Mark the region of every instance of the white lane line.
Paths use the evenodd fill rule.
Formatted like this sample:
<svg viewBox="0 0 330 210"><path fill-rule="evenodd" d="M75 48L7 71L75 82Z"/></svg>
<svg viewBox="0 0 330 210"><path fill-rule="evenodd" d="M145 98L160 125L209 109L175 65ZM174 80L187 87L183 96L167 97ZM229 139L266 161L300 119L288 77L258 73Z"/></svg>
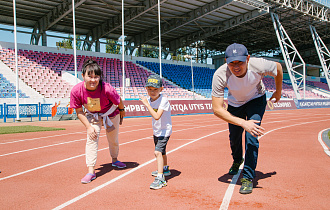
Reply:
<svg viewBox="0 0 330 210"><path fill-rule="evenodd" d="M0 143L1 145L14 143L26 141L37 140L47 138L57 137L69 135L80 133L83 133L81 132L73 132L75 133L60 134L49 136L40 137L36 138L26 139L21 140L17 140L9 142Z"/></svg>
<svg viewBox="0 0 330 210"><path fill-rule="evenodd" d="M53 210L58 210L70 205L91 194L119 180L132 173L149 164L155 161L155 158L152 158L154 159L148 161L129 171L105 183L86 192L54 208ZM229 130L227 129L225 130L224 130L209 134L182 145L168 152L167 154L169 154L182 148L188 145L213 135Z"/></svg>
<svg viewBox="0 0 330 210"><path fill-rule="evenodd" d="M233 192L235 186L237 182L239 176L243 168L243 163L240 167L241 170L234 176L226 191L225 195L222 201L221 205L219 209L222 210L227 210L229 206L230 202ZM324 121L329 121L330 119L325 119L327 120L322 120L307 122L290 125L277 128L269 131L264 134L263 136L259 137L259 140L264 136L274 131L290 127L307 124Z"/></svg>
<svg viewBox="0 0 330 210"><path fill-rule="evenodd" d="M82 139L80 139L66 142L60 143L44 146L34 148L23 150L18 151L4 154L1 154L0 157L16 154L30 151L46 148L60 145L76 142L86 140L86 138Z"/></svg>
<svg viewBox="0 0 330 210"><path fill-rule="evenodd" d="M78 132L64 134L61 134L49 136L40 137L28 139L17 140L9 142L0 143L1 144L8 144L20 142L29 141L33 140L46 139L54 137L58 137L68 135L78 134L78 133L86 135L86 132L85 131L82 131ZM128 131L118 133L120 134L122 133L126 133L133 132L143 130L147 130L148 128L144 129L140 129Z"/></svg>
<svg viewBox="0 0 330 210"><path fill-rule="evenodd" d="M76 158L84 156L86 154L83 154L76 156L65 159L51 163L38 167L28 170L11 175L6 177L0 178L0 181L20 175L40 169L57 164L57 163L61 163ZM148 137L141 138L136 140L134 140L127 142L119 144L120 146L123 145L135 142L146 139L151 138L152 138L152 136L148 136ZM195 127L190 128L184 129L173 131L173 133L176 132L187 131L185 130L195 129ZM198 127L204 127L217 126L220 124L212 124L214 125L200 126ZM100 151L108 149L108 147L104 148L97 150Z"/></svg>
<svg viewBox="0 0 330 210"><path fill-rule="evenodd" d="M39 137L35 138L25 139L17 140L9 142L0 142L0 145L10 144L15 143L27 141L38 140L42 139L46 139L55 137L59 137L69 135L79 134L78 133L86 135L84 130L79 132L77 132L62 134L60 134L48 136ZM124 133L133 132L141 130L146 130L150 129L151 130L153 128L149 127L151 128L141 129L133 130L129 131L121 132L118 134ZM191 125L191 121L184 120L179 123L181 123L180 126L183 125ZM140 126L142 125L140 124L138 125L133 125L122 127L120 127L120 129L129 128ZM103 130L102 131L102 133L105 133ZM189 123L184 123L184 122L188 122ZM192 125L194 125L193 123Z"/></svg>
<svg viewBox="0 0 330 210"><path fill-rule="evenodd" d="M6 177L0 178L0 181L14 177L25 174L29 172L35 171L39 169L45 168L56 164L64 162L70 160L80 157L85 156L85 154L80 154L82 155L79 155L68 158L54 162L38 167L28 170L11 175ZM121 145L123 145L135 142L149 138L153 137L151 136L147 137L145 137L140 139L134 140L120 144ZM100 151L108 149L108 147L104 148L97 150Z"/></svg>
<svg viewBox="0 0 330 210"><path fill-rule="evenodd" d="M81 139L65 142L49 145L33 148L19 151L3 154L0 154L0 157L5 156L11 155L13 154L17 154L19 153L31 151L39 149L47 148L49 147L61 145L75 142L86 140L86 138L82 138L84 139ZM147 129L140 129L128 131L122 132L119 133L121 134L133 132L145 130L149 130L149 128L145 128ZM105 135L100 135L99 138L107 136Z"/></svg>
<svg viewBox="0 0 330 210"><path fill-rule="evenodd" d="M0 157L5 156L21 153L35 150L40 149L47 148L49 147L61 145L76 142L86 140L86 138L82 139L81 139L65 142L49 145L34 148L18 151L4 154L0 154ZM150 130L153 128L145 128L143 129L139 129L133 130L122 132L118 133L120 134L123 134L133 132L146 130ZM190 127L191 128L179 130L178 131L182 131L192 129L194 129ZM209 125L205 126L196 126L201 128L204 127L208 127ZM104 137L107 135L103 135L98 138ZM215 124L213 125L210 126L219 125L221 124L219 124ZM173 133L176 132L178 132L177 131L173 131ZM193 127L195 128L197 127Z"/></svg>
<svg viewBox="0 0 330 210"><path fill-rule="evenodd" d="M325 129L319 132L318 136L318 140L323 148L325 153L329 156L330 156L330 150L329 149L325 144L322 139L322 134L325 130L330 129L328 128L326 129Z"/></svg>

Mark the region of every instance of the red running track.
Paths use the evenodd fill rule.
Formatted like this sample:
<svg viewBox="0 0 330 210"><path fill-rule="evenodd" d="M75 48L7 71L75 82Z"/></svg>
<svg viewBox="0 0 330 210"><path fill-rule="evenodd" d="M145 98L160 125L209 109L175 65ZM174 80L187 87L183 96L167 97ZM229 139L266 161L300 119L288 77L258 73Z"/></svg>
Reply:
<svg viewBox="0 0 330 210"><path fill-rule="evenodd" d="M67 128L63 131L0 135L0 197L1 209L155 209L240 209L244 208L281 209L328 209L330 202L329 180L330 170L330 160L318 140L318 133L330 127L330 109L308 109L302 110L266 111L262 125L267 131L260 139L260 148L253 193L248 195L239 194L240 183L239 176L228 176L228 170L232 162L229 145L227 124L213 115L199 115L173 116L173 133L167 147L169 164L172 175L167 178L168 186L159 190L150 190L149 186L154 180L150 173L157 168L153 153L154 147L152 137L151 118L126 118L120 129L120 150L119 159L127 164L128 168L120 170L111 166L104 130L101 134L97 165L97 179L88 184L81 184L80 180L86 172L84 152L86 133L81 121L55 121L24 123L7 123L0 126L21 125L25 124Z"/></svg>

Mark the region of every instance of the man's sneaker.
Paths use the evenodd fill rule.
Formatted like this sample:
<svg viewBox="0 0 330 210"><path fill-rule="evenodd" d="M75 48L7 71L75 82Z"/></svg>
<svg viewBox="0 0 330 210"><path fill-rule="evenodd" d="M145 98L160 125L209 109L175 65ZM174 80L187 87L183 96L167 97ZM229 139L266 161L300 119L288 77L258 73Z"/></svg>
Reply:
<svg viewBox="0 0 330 210"><path fill-rule="evenodd" d="M239 193L243 194L247 194L252 193L253 185L252 181L250 179L242 178L241 180L242 184L241 189L240 187Z"/></svg>
<svg viewBox="0 0 330 210"><path fill-rule="evenodd" d="M95 174L89 173L88 173L81 179L81 183L85 184L89 183L93 180L96 179L96 174L94 173Z"/></svg>
<svg viewBox="0 0 330 210"><path fill-rule="evenodd" d="M236 175L238 173L240 165L244 162L244 158L243 157L241 161L237 163L233 162L233 163L229 171L229 174L232 175Z"/></svg>
<svg viewBox="0 0 330 210"><path fill-rule="evenodd" d="M126 168L126 165L123 163L119 161L115 161L117 162L112 163L112 166L119 168Z"/></svg>
<svg viewBox="0 0 330 210"><path fill-rule="evenodd" d="M170 176L171 174L170 169L169 171L169 167L167 167L167 170L163 170L164 177L165 176ZM158 170L152 172L152 176L157 176L158 174Z"/></svg>
<svg viewBox="0 0 330 210"><path fill-rule="evenodd" d="M150 186L150 189L159 189L163 187L167 186L167 184L165 178L162 178L156 177L154 181Z"/></svg>

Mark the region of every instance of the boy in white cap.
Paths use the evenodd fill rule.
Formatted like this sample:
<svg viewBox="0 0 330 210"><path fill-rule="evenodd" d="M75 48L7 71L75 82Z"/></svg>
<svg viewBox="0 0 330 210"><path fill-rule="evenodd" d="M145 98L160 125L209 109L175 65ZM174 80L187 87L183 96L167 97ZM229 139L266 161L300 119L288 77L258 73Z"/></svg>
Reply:
<svg viewBox="0 0 330 210"><path fill-rule="evenodd" d="M258 136L263 135L264 128L260 126L265 110L267 102L265 92L265 87L261 79L267 75L274 76L276 89L270 100L274 98L276 103L280 100L281 96L283 74L282 67L279 63L260 58L251 58L245 46L241 44L235 43L227 47L225 54L226 63L219 67L213 76L212 91L212 102L214 114L218 117L229 123L229 134L231 150L232 150L233 163L228 173L234 175L238 173L240 165L244 162L242 144L242 134L245 129L245 161L243 171L242 185L239 192L242 194L247 194L252 192L253 186L252 179L255 178L255 170L257 163L259 143ZM224 90L226 86L228 89L228 110L223 109L224 97Z"/></svg>
<svg viewBox="0 0 330 210"><path fill-rule="evenodd" d="M146 106L152 117L152 123L155 149L154 153L157 161L157 171L152 172L152 175L156 177L154 181L150 186L151 189L159 189L167 185L165 178L165 176L169 176L171 174L167 163L166 146L172 132L171 111L171 107L169 102L167 98L162 95L161 92L163 90L162 83L162 79L157 75L152 75L148 77L145 87L150 98L142 97L141 99L142 103Z"/></svg>

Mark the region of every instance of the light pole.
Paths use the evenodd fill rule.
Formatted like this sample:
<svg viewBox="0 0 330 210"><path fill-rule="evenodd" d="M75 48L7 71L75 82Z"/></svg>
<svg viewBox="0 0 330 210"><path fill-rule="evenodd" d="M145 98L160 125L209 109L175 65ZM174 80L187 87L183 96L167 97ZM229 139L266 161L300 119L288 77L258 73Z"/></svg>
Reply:
<svg viewBox="0 0 330 210"><path fill-rule="evenodd" d="M192 56L188 55L185 55L184 58L186 58L190 59L191 66L190 64L191 68L192 78L192 88L193 96L193 100L195 100L194 87L194 80L193 71L192 60Z"/></svg>

